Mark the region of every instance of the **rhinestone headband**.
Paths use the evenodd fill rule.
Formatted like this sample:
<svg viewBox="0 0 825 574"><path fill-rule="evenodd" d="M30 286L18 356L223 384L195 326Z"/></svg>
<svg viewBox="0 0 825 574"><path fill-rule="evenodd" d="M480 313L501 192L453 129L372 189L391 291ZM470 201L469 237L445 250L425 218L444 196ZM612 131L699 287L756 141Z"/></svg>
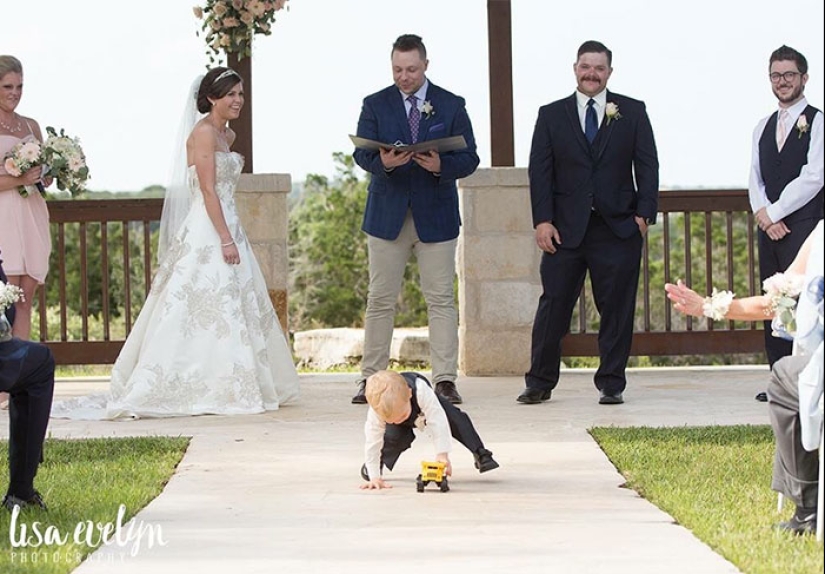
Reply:
<svg viewBox="0 0 825 574"><path fill-rule="evenodd" d="M241 79L241 77L237 72L230 68L229 68L223 72L219 75L217 77L213 82L213 85L219 81L225 78L233 75L239 77L237 78Z"/></svg>

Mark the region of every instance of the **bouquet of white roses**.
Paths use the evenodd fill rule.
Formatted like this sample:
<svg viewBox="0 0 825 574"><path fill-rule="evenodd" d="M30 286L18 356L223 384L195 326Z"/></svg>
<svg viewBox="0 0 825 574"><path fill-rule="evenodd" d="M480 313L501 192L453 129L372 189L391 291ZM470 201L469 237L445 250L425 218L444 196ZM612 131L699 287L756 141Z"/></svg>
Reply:
<svg viewBox="0 0 825 574"><path fill-rule="evenodd" d="M40 143L35 140L21 141L9 150L4 159L4 168L7 174L15 177L19 177L29 170L42 164L42 151ZM21 196L26 197L30 194L26 187L22 185L17 187ZM44 195L42 185L38 187Z"/></svg>
<svg viewBox="0 0 825 574"><path fill-rule="evenodd" d="M19 300L24 299L23 292L21 288L15 285L5 283L0 280L0 341L7 341L12 338L11 327L4 313L7 308Z"/></svg>
<svg viewBox="0 0 825 574"><path fill-rule="evenodd" d="M52 175L56 179L58 188L62 191L68 190L74 196L85 191L85 185L90 176L84 153L77 138L72 138L66 135L62 128L58 134L53 127L47 127L48 139L42 144L41 161L47 168L47 173Z"/></svg>
<svg viewBox="0 0 825 574"><path fill-rule="evenodd" d="M205 40L209 49L218 55L222 50L227 53L237 53L241 57L251 55L251 42L253 34L270 35L272 24L275 20L275 13L285 7L287 0L206 0L204 7L197 6L192 9L196 17L203 20L202 29L206 34ZM216 60L209 54L211 63Z"/></svg>
<svg viewBox="0 0 825 574"><path fill-rule="evenodd" d="M774 335L783 338L792 338L796 332L796 310L798 299L802 289L804 277L798 274L777 273L763 281L763 290L770 300L765 309L765 315L774 317L772 325Z"/></svg>
<svg viewBox="0 0 825 574"><path fill-rule="evenodd" d="M24 299L22 289L18 286L0 281L0 315L9 307L18 301Z"/></svg>

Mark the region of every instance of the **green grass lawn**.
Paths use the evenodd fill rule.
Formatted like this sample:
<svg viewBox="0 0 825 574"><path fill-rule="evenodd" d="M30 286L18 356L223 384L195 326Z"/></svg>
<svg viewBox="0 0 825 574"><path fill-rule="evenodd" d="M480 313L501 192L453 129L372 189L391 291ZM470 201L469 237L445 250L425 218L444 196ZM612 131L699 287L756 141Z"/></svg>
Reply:
<svg viewBox="0 0 825 574"><path fill-rule="evenodd" d="M74 541L78 525L88 522L117 525L120 506L124 506L121 524L125 523L159 494L171 476L189 444L188 437L141 437L73 440L47 439L44 449L45 461L41 464L35 484L49 507L48 512L32 509L25 509L12 526L12 514L0 508L0 572L5 574L18 573L56 574L70 572L99 545L101 534L99 530L80 530L78 543ZM0 467L3 473L3 493L8 479L8 441L0 441ZM46 544L44 535L40 541L34 529L45 535L49 526L62 537L69 536L65 543ZM147 531L142 542L145 547L151 534L157 544L158 536ZM25 539L32 543L25 548L19 543ZM125 540L127 531L123 528L121 538ZM133 545L128 545L122 551L129 552Z"/></svg>
<svg viewBox="0 0 825 574"><path fill-rule="evenodd" d="M774 530L773 526L793 514L793 503L787 503L781 514L776 513L777 495L770 487L774 449L773 435L770 426L734 426L730 427L660 428L593 428L590 432L613 463L627 480L626 485L672 516L676 522L691 530L696 536L747 574L823 574L823 549L813 536L798 537Z"/></svg>

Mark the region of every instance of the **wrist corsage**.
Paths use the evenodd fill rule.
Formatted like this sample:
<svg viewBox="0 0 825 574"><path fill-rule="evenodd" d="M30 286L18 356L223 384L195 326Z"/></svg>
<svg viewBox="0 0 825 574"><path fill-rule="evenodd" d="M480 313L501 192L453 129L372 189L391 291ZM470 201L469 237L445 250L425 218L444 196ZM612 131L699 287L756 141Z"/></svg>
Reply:
<svg viewBox="0 0 825 574"><path fill-rule="evenodd" d="M796 331L796 310L804 279L803 275L795 274L777 273L763 281L763 290L769 299L769 303L765 308L765 315L773 318L772 326L774 335L783 338L792 338Z"/></svg>
<svg viewBox="0 0 825 574"><path fill-rule="evenodd" d="M729 309L735 294L729 291L718 291L714 288L711 296L705 297L704 302L702 307L704 316L716 320L723 320Z"/></svg>

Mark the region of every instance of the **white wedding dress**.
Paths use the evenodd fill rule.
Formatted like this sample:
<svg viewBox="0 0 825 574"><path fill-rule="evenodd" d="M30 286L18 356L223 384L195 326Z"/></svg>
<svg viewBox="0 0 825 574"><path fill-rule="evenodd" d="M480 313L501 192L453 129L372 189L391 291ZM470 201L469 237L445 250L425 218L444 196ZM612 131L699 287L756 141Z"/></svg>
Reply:
<svg viewBox="0 0 825 574"><path fill-rule="evenodd" d="M54 402L52 417L89 420L217 414L224 415L251 414L276 409L298 397L299 381L291 353L268 295L266 284L237 215L234 192L243 164L243 157L234 152L216 152L216 188L226 221L240 253L240 265L228 265L223 261L219 237L206 211L194 166L189 167L191 207L161 262L145 304L113 368L109 393Z"/></svg>

